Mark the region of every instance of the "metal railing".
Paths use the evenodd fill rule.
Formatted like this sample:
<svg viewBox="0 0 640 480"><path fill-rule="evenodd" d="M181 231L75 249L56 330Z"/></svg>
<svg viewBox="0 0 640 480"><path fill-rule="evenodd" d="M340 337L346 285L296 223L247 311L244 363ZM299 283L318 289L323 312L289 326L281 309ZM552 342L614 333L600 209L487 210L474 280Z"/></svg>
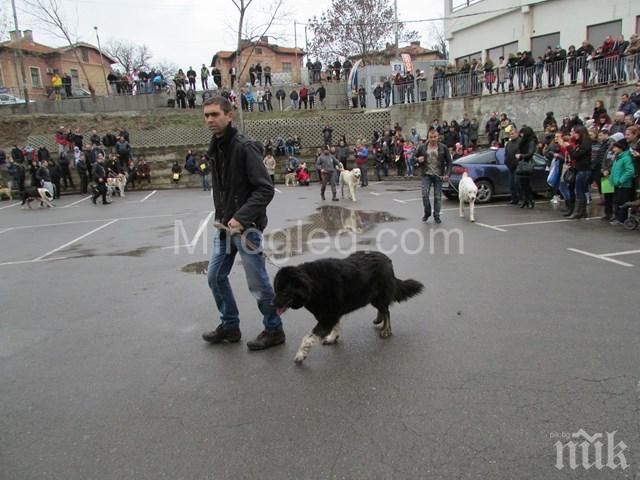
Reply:
<svg viewBox="0 0 640 480"><path fill-rule="evenodd" d="M571 57L555 62L539 63L529 66L508 65L504 67L495 67L486 71L481 69L466 73L436 72L431 80L416 80L410 83L404 82L393 84L393 104L399 104L429 101L453 98L552 88L568 85L580 85L584 88L614 84L630 83L640 80L640 54L622 56L618 55L601 57Z"/></svg>

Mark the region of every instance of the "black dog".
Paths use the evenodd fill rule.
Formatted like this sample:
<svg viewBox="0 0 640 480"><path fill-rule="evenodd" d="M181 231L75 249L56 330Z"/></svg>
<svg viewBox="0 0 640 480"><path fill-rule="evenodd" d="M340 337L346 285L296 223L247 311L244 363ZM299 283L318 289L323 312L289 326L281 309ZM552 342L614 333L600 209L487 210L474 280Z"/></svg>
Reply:
<svg viewBox="0 0 640 480"><path fill-rule="evenodd" d="M52 202L53 198L48 190L43 188L29 187L21 192L22 202L21 206L24 207L25 203L31 209L31 202L35 200L40 202L40 206L45 206L45 204L48 208L56 206Z"/></svg>
<svg viewBox="0 0 640 480"><path fill-rule="evenodd" d="M295 267L284 267L277 274L274 280L275 297L274 304L279 315L289 308L298 309L304 307L314 315L318 323L313 329L311 334L305 336L295 357L296 363L301 364L308 355L311 348L321 340L326 344L334 344L339 336L339 321L342 316L370 304L379 311L373 324L383 324L379 334L383 339L391 335L389 306L394 302L404 301L422 292L423 284L415 280L399 280L395 277L391 260L384 254L377 252L357 252L344 259L324 259L302 264Z"/></svg>

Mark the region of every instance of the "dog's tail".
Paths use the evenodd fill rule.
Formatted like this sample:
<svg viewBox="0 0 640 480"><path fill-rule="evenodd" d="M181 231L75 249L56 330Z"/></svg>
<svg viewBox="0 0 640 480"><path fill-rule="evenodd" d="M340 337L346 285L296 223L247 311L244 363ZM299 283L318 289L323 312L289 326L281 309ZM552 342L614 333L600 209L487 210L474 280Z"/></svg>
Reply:
<svg viewBox="0 0 640 480"><path fill-rule="evenodd" d="M416 280L411 279L403 280L395 279L395 286L393 296L394 301L399 302L405 301L412 297L416 296L422 292L424 288L423 284Z"/></svg>

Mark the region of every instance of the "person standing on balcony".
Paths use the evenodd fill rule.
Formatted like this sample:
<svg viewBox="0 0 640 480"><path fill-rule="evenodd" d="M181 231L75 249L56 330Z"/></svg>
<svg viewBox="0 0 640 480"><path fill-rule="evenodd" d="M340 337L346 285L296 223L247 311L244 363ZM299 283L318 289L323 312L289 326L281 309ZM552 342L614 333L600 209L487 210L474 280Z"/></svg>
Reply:
<svg viewBox="0 0 640 480"><path fill-rule="evenodd" d="M264 70L263 68L264 78L264 85L267 86L272 86L271 72L271 68L269 65L265 65Z"/></svg>
<svg viewBox="0 0 640 480"><path fill-rule="evenodd" d="M210 74L209 71L208 66L207 68L205 64L202 64L201 71L201 81L202 89L204 90L208 90L208 79Z"/></svg>
<svg viewBox="0 0 640 480"><path fill-rule="evenodd" d="M553 54L553 58L556 78L557 76L559 86L564 86L564 80L566 64L567 54L565 50L558 44Z"/></svg>

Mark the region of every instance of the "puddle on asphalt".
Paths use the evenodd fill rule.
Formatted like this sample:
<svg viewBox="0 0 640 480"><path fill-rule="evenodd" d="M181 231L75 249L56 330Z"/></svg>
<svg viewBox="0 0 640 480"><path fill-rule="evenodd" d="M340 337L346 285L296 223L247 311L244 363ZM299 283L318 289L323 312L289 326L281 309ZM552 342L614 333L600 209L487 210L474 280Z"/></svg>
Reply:
<svg viewBox="0 0 640 480"><path fill-rule="evenodd" d="M182 267L181 271L187 273L205 274L207 273L209 261L199 261L201 262L196 262L188 264Z"/></svg>
<svg viewBox="0 0 640 480"><path fill-rule="evenodd" d="M347 234L358 236L372 230L379 224L401 221L406 219L384 212L379 211L371 212L350 209L338 206L322 206L313 214L297 225L271 232L265 236L265 251L275 259L280 259L302 254L309 250L309 242L322 237L333 238ZM374 239L361 239L358 245L370 245L374 244Z"/></svg>

